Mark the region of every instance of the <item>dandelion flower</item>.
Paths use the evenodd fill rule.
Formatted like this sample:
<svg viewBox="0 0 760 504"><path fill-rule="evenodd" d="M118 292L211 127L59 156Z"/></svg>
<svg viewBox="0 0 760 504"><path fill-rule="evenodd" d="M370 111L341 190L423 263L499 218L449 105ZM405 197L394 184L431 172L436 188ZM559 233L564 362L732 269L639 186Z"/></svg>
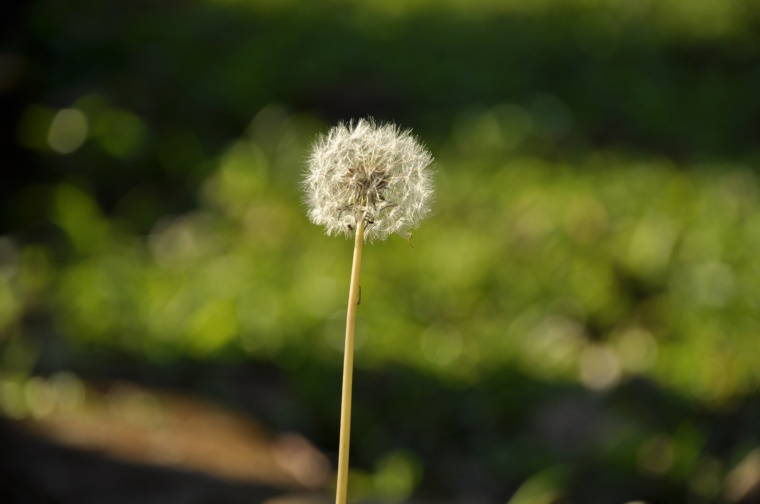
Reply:
<svg viewBox="0 0 760 504"><path fill-rule="evenodd" d="M328 235L344 234L353 237L360 221L364 222L366 239L384 239L394 233L402 234L414 228L429 214L431 198L433 193L431 175L428 168L433 158L408 130L402 131L394 124L378 124L372 119L362 119L355 123L340 124L318 138L311 149L304 184L309 218L313 223L324 226Z"/></svg>
<svg viewBox="0 0 760 504"><path fill-rule="evenodd" d="M412 135L410 131L401 131L393 124L379 125L370 119L336 126L316 140L310 153L304 184L309 218L316 224L325 226L328 235L343 234L354 237L354 250L348 301L344 358L340 437L336 489L336 504L345 504L347 500L352 391L353 362L356 316L360 298L359 280L363 246L366 239L384 239L393 233L403 233L415 227L429 212L433 189L428 167L432 161L432 156Z"/></svg>

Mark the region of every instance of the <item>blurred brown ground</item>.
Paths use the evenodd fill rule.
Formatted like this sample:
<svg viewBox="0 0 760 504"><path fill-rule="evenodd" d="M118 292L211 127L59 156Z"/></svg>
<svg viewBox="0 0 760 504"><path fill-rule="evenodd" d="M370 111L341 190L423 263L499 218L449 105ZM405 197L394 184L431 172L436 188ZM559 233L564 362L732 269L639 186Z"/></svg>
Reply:
<svg viewBox="0 0 760 504"><path fill-rule="evenodd" d="M305 438L293 433L274 434L248 417L183 395L152 392L131 384L117 383L100 390L87 386L80 398L66 405L54 404L22 420L3 420L0 427L0 502L61 503L160 503L265 502L327 502L326 486L332 476L329 461Z"/></svg>

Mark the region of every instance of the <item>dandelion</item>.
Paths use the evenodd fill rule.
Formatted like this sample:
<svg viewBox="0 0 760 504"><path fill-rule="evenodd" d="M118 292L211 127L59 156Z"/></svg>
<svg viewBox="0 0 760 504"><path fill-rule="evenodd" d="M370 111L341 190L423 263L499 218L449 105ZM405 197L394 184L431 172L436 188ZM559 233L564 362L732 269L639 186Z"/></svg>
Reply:
<svg viewBox="0 0 760 504"><path fill-rule="evenodd" d="M309 218L316 224L325 226L328 235L343 234L353 237L360 221L365 223L365 239L384 239L394 233L402 234L416 227L429 212L432 193L432 183L428 167L432 161L432 156L412 135L410 131L401 131L394 124L378 125L372 119L359 121L354 125L338 125L316 141L309 157L305 186Z"/></svg>
<svg viewBox="0 0 760 504"><path fill-rule="evenodd" d="M380 125L369 119L334 127L314 143L308 161L308 168L304 182L309 218L313 223L324 226L328 235L344 234L355 238L348 304L346 329L336 504L345 504L347 493L348 455L350 436L353 360L356 312L360 299L359 278L363 245L366 239L385 239L394 232L411 238L410 230L429 214L433 190L429 167L433 157L412 135L410 130L403 131L393 124Z"/></svg>

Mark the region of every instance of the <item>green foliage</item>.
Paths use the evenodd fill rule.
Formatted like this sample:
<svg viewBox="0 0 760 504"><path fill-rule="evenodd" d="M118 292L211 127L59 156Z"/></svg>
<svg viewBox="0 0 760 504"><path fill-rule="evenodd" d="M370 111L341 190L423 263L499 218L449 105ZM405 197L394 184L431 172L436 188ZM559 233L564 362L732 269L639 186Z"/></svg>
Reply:
<svg viewBox="0 0 760 504"><path fill-rule="evenodd" d="M450 380L477 377L480 368L509 363L543 380L580 381L591 388L609 389L627 376L643 374L687 396L711 403L754 390L758 382L755 304L760 277L752 252L760 245L757 176L744 165L680 168L661 158L635 160L598 150L571 167L499 148L499 135L465 139L470 127L438 149L436 214L412 237L413 250L402 237L370 246L365 267L358 348L359 366L395 362L425 369ZM58 327L75 342L111 346L150 358L180 354L211 356L228 347L261 358L284 358L293 351L317 359L339 360L350 243L325 237L304 218L299 189L303 160L299 157L315 132L311 122L265 109L254 121L249 133L218 156L211 174L201 183L201 205L192 212L162 218L144 238L103 217L88 192L68 183L55 188L50 218L65 236L70 259L56 265L46 294ZM6 284L12 308L24 299ZM34 253L32 248L19 250L19 257ZM36 282L21 275L17 282Z"/></svg>

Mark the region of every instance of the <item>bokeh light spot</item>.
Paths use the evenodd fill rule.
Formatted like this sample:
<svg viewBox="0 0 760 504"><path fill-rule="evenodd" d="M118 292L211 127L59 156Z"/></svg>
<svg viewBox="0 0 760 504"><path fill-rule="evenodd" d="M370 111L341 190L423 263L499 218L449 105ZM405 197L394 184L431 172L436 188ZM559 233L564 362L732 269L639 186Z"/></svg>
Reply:
<svg viewBox="0 0 760 504"><path fill-rule="evenodd" d="M61 109L54 117L49 128L47 138L48 144L51 149L61 154L69 154L79 149L83 144L87 138L88 130L88 122L86 116L80 111L76 109Z"/></svg>
<svg viewBox="0 0 760 504"><path fill-rule="evenodd" d="M84 382L71 372L59 372L51 377L51 385L58 407L63 411L75 411L82 407L85 401L86 393Z"/></svg>
<svg viewBox="0 0 760 504"><path fill-rule="evenodd" d="M41 418L51 414L55 407L55 396L49 384L43 379L38 377L34 377L27 381L24 388L25 399L29 410L32 415L37 418Z"/></svg>
<svg viewBox="0 0 760 504"><path fill-rule="evenodd" d="M582 350L579 359L579 376L581 383L590 389L595 390L606 390L617 384L621 376L621 367L617 356L610 348L605 345L591 345Z"/></svg>
<svg viewBox="0 0 760 504"><path fill-rule="evenodd" d="M653 366L656 361L658 350L658 346L656 341L650 332L644 329L636 327L632 327L616 332L613 336L614 346L622 365L627 371L636 372L642 372L647 370Z"/></svg>

